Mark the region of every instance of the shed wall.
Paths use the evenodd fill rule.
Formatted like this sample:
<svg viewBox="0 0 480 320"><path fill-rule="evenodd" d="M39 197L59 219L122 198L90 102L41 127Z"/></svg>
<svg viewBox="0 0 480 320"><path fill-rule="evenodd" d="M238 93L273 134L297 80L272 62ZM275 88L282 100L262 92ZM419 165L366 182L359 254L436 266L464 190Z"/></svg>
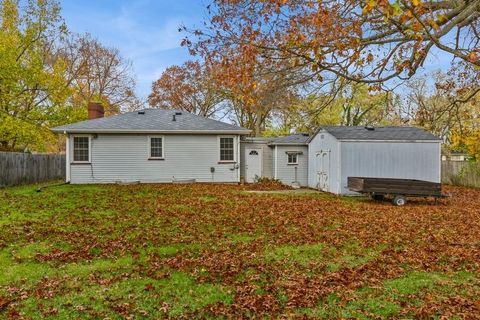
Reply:
<svg viewBox="0 0 480 320"><path fill-rule="evenodd" d="M441 179L440 164L441 166L440 142L358 142L360 141L351 142L341 141L341 194L354 194L347 189L347 176L375 177L394 178L415 179L440 183Z"/></svg>
<svg viewBox="0 0 480 320"><path fill-rule="evenodd" d="M283 145L276 145L274 152L274 164L275 178L279 180L284 184L291 185L295 180L295 169L297 172L297 180L301 186L308 186L308 147L304 145L293 145L289 146ZM288 165L288 158L287 151L299 151L303 153L298 155L298 165Z"/></svg>
<svg viewBox="0 0 480 320"><path fill-rule="evenodd" d="M91 140L91 164L70 164L70 177L71 183L111 183L120 181L161 182L171 182L173 178L180 179L195 179L199 182L239 182L239 167L232 163L219 163L219 144L217 135L164 135L164 160L148 160L149 154L149 144L148 135L141 135L99 134L97 138ZM239 160L239 138L235 135L236 159ZM72 147L73 134L69 140ZM215 168L215 172L211 174L211 167Z"/></svg>
<svg viewBox="0 0 480 320"><path fill-rule="evenodd" d="M318 188L318 180L317 173L320 169L317 157L322 150L328 150L330 155L329 168L329 192L339 193L340 187L340 145L337 139L325 131L321 129L310 142L308 148L309 149L308 186L312 188Z"/></svg>

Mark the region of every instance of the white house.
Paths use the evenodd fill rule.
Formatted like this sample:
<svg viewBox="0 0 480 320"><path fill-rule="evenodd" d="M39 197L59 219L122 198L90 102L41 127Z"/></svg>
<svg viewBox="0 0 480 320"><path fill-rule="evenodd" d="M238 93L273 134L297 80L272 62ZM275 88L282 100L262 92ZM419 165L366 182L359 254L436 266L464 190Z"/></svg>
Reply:
<svg viewBox="0 0 480 320"><path fill-rule="evenodd" d="M149 109L102 118L103 113L100 108L96 113L101 117L94 119L54 128L53 132L67 134L66 153L67 161L66 180L72 183L94 183L137 182L169 182L181 180L190 180L200 182L236 183L240 181L240 137L249 134L250 130L188 113L174 110ZM91 105L88 112L95 117L95 105Z"/></svg>
<svg viewBox="0 0 480 320"><path fill-rule="evenodd" d="M242 157L241 175L245 177L245 182L254 182L257 177L266 177L276 179L287 185L295 184L301 186L308 186L308 146L307 141L309 137L307 134L295 134L286 137L268 138L246 138L241 141L241 151Z"/></svg>
<svg viewBox="0 0 480 320"><path fill-rule="evenodd" d="M351 194L347 187L348 176L413 179L440 182L440 152L441 140L422 129L409 127L322 127L312 136L300 134L274 138L256 138L246 137L251 131L240 127L184 112L174 110L148 109L103 118L103 109L98 105L92 103L89 107L89 117L94 119L54 128L54 132L66 134L67 181L74 183L157 182L191 181L202 182L238 183L242 175L247 182L253 182L260 177L275 178L288 185L295 185L314 188L338 194Z"/></svg>

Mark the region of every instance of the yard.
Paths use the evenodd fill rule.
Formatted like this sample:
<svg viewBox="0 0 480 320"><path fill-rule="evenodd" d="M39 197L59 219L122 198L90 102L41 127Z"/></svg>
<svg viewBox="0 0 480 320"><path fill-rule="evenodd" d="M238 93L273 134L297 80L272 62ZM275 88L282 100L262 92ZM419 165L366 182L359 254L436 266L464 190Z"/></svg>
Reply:
<svg viewBox="0 0 480 320"><path fill-rule="evenodd" d="M389 202L377 203L360 198L342 198L320 193L294 194L248 193L245 186L198 185L88 185L67 185L50 187L37 194L33 186L0 189L0 318L165 318L269 317L364 318L480 317L480 189L446 187L454 197L434 205L434 201L411 201L404 207L394 207Z"/></svg>

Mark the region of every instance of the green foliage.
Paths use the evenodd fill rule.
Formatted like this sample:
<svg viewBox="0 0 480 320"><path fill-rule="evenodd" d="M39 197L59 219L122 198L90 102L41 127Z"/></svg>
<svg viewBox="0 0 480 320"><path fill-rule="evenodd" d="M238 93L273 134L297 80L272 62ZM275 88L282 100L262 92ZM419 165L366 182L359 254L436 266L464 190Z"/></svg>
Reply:
<svg viewBox="0 0 480 320"><path fill-rule="evenodd" d="M42 1L28 1L23 8L16 0L0 0L0 140L0 149L14 150L28 147L39 150L45 150L48 143L53 141L57 138L48 130L49 127L84 118L85 111L81 112L70 107L67 101L72 92L65 78L68 66L66 61L61 57L55 54L55 48L60 38L66 35L66 30L59 14L60 9L59 4L54 0Z"/></svg>

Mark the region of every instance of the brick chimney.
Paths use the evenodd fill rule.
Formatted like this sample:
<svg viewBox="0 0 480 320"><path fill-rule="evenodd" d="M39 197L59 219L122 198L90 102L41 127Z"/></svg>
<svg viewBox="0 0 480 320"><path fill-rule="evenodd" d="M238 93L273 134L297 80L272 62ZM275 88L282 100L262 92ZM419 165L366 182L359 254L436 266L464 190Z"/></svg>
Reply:
<svg viewBox="0 0 480 320"><path fill-rule="evenodd" d="M89 102L88 105L88 118L89 120L93 119L100 118L104 117L104 108L101 103L93 102Z"/></svg>

